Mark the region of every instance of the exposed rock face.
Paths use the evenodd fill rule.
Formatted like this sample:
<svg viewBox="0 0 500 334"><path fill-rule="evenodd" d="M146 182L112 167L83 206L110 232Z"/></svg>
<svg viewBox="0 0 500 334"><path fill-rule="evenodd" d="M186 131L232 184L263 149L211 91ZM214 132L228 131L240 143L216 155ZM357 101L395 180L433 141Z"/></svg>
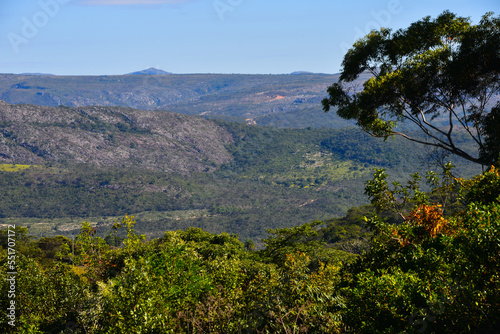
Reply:
<svg viewBox="0 0 500 334"><path fill-rule="evenodd" d="M190 116L161 111L146 111L120 107L46 107L30 105L13 105L0 101L0 162L34 164L51 162L72 163L87 163L96 165L136 167L175 172L188 173L194 171L210 171L216 169L218 165L228 162L233 158L224 146L233 141L232 136L223 128L211 121Z"/></svg>

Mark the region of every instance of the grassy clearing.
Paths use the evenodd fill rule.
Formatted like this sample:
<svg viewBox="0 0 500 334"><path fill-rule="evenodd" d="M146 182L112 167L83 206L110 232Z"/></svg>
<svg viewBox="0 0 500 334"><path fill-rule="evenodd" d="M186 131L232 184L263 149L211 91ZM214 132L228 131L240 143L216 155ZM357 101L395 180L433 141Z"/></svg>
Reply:
<svg viewBox="0 0 500 334"><path fill-rule="evenodd" d="M77 235L80 230L82 222L87 221L92 226L99 226L102 230L107 232L115 222L120 222L124 216L101 216L99 217L76 217L54 218L0 218L0 229L7 228L8 225L22 226L28 228L28 233L33 236L52 236L61 235L70 236ZM208 217L210 214L208 210L178 210L165 212L153 211L147 211L134 214L136 220L146 224L155 222L167 219L179 221L199 218L204 217Z"/></svg>
<svg viewBox="0 0 500 334"><path fill-rule="evenodd" d="M32 168L41 168L41 166L37 165L33 165L13 164L0 164L0 171L11 172L16 172Z"/></svg>

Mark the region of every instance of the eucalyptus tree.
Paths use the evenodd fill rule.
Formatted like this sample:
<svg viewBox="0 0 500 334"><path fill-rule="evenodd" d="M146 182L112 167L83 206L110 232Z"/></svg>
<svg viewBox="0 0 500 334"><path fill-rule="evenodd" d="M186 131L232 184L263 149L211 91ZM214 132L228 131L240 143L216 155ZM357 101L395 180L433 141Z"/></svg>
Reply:
<svg viewBox="0 0 500 334"><path fill-rule="evenodd" d="M393 32L389 29L374 30L354 44L344 57L340 79L327 89L329 96L322 101L324 110L329 111L331 107L337 107L336 112L342 118L356 120L358 126L371 135L386 138L397 134L413 141L445 150L475 163L490 164L497 160L500 149L498 130L500 126L500 104L498 98L500 91L500 16L495 17L493 13L486 13L478 24L472 24L470 20L445 11L436 18L425 17L406 28ZM461 146L456 134L460 132L470 136L479 149L473 152ZM423 136L402 129L402 123L412 123ZM371 76L360 86L356 84L367 73Z"/></svg>

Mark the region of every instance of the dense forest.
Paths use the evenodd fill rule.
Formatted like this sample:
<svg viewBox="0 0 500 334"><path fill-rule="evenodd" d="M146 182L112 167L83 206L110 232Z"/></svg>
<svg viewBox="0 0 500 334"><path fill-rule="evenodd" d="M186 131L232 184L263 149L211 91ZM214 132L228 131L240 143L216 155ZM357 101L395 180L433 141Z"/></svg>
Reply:
<svg viewBox="0 0 500 334"><path fill-rule="evenodd" d="M134 216L126 216L114 224L112 231L105 238L97 237L95 228L83 221L75 241L62 236L37 238L27 235L27 228L11 225L1 231L1 275L2 333L37 333L343 333L496 333L500 324L500 243L500 172L494 167L472 179L456 179L451 176L452 165L447 165L441 176L431 172L425 176L432 189L428 194L419 190L421 176L415 175L408 184L390 185L382 168L367 182L366 191L374 205L350 210L346 217L325 222L316 221L294 227L271 229L262 249L256 250L252 240L241 241L236 234L212 234L197 228L165 232L163 236L146 241L144 235L136 234ZM116 235L119 230L125 230L125 239Z"/></svg>

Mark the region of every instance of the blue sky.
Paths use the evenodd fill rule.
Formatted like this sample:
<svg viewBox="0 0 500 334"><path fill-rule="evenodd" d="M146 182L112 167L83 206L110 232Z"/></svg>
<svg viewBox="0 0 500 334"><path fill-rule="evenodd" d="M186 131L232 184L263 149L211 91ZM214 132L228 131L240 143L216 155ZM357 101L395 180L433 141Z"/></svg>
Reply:
<svg viewBox="0 0 500 334"><path fill-rule="evenodd" d="M500 16L500 0L375 0L342 1L330 0L139 0L0 0L0 73L16 73L37 72L64 75L104 75L123 74L152 67L175 73L249 73L276 74L303 71L334 73L340 72L342 59L346 50L354 41L375 28L386 27L394 29L402 28L425 16L434 17L445 10L470 18L475 23L489 10Z"/></svg>

